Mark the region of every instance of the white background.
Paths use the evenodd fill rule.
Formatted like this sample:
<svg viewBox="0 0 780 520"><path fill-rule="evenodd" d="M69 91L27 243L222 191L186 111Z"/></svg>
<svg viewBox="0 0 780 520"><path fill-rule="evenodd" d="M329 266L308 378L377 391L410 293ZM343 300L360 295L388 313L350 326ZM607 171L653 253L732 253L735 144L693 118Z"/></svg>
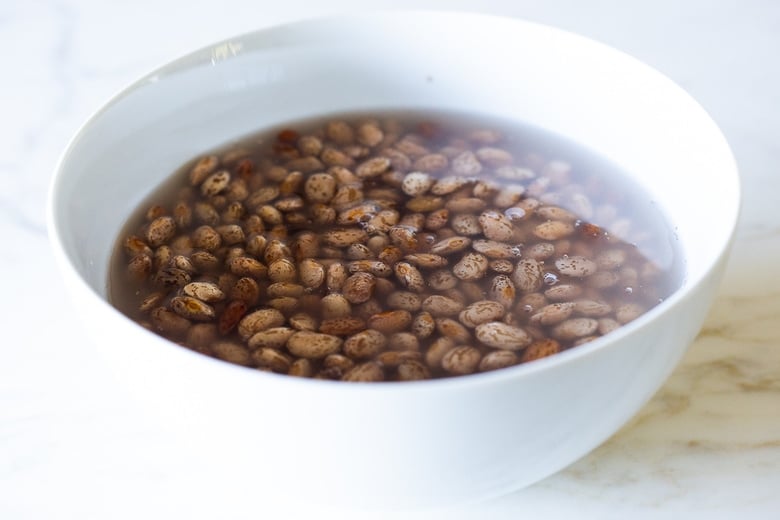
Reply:
<svg viewBox="0 0 780 520"><path fill-rule="evenodd" d="M219 486L219 476L202 472L197 461L177 451L177 440L168 436L115 385L85 340L50 256L44 221L46 190L59 153L86 118L119 89L156 66L219 39L288 20L353 9L414 7L459 9L517 16L574 31L624 50L667 74L697 98L723 129L735 152L743 178L743 215L727 277L705 329L669 382L638 417L601 448L558 475L501 500L456 512L409 515L405 518L514 518L537 515L547 518L705 517L780 518L780 342L780 277L775 266L780 265L780 66L780 3L760 0L620 1L616 0L492 1L257 1L225 0L218 2L173 0L110 2L92 0L0 1L0 210L0 321L5 331L0 346L0 518L261 518L312 517L292 506L286 513L264 513L262 489L253 496L235 496ZM349 517L332 511L317 516Z"/></svg>

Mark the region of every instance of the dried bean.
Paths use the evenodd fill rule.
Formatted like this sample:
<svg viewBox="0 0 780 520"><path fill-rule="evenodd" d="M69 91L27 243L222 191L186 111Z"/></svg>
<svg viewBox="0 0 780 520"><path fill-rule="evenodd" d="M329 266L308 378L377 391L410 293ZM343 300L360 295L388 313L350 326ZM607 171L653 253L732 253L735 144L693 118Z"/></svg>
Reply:
<svg viewBox="0 0 780 520"><path fill-rule="evenodd" d="M484 234L487 239L502 242L510 239L513 234L513 226L511 221L502 213L490 210L482 213L479 218L479 222L482 228Z"/></svg>
<svg viewBox="0 0 780 520"><path fill-rule="evenodd" d="M211 173L215 171L219 164L219 160L217 156L213 155L208 155L198 160L189 173L189 178L191 185L196 186L202 183Z"/></svg>
<svg viewBox="0 0 780 520"><path fill-rule="evenodd" d="M164 287L183 287L191 282L191 276L186 271L172 267L162 269L157 273L156 282Z"/></svg>
<svg viewBox="0 0 780 520"><path fill-rule="evenodd" d="M141 313L145 313L149 312L156 307L160 305L167 295L166 292L159 291L150 294L143 299L140 304L138 309Z"/></svg>
<svg viewBox="0 0 780 520"><path fill-rule="evenodd" d="M217 302L222 300L226 297L224 293L216 284L208 282L191 282L183 287L182 292L186 295L196 298L204 302L211 303Z"/></svg>
<svg viewBox="0 0 780 520"><path fill-rule="evenodd" d="M479 174L482 170L482 166L474 153L470 151L464 151L458 155L452 160L451 167L453 172L459 175L472 176Z"/></svg>
<svg viewBox="0 0 780 520"><path fill-rule="evenodd" d="M604 289L615 286L620 280L620 275L612 271L598 271L587 277L586 282L587 286L597 289Z"/></svg>
<svg viewBox="0 0 780 520"><path fill-rule="evenodd" d="M575 304L572 302L560 302L546 305L533 314L530 319L531 322L541 325L553 325L562 322L571 316L575 309Z"/></svg>
<svg viewBox="0 0 780 520"><path fill-rule="evenodd" d="M598 326L597 330L599 334L604 335L615 330L615 329L619 328L621 324L617 320L609 318L602 318L597 320Z"/></svg>
<svg viewBox="0 0 780 520"><path fill-rule="evenodd" d="M393 350L410 351L419 351L420 347L419 338L410 332L398 332L391 335L388 340L388 348Z"/></svg>
<svg viewBox="0 0 780 520"><path fill-rule="evenodd" d="M218 358L231 363L245 366L249 366L251 363L251 358L248 350L240 344L229 341L219 341L212 345L211 349L215 356Z"/></svg>
<svg viewBox="0 0 780 520"><path fill-rule="evenodd" d="M542 264L536 260L530 259L521 259L518 263L512 275L512 280L516 288L522 292L532 292L536 291L542 287L544 279L544 273Z"/></svg>
<svg viewBox="0 0 780 520"><path fill-rule="evenodd" d="M422 172L412 172L405 175L400 188L408 195L414 197L423 195L433 186L434 180L428 173Z"/></svg>
<svg viewBox="0 0 780 520"><path fill-rule="evenodd" d="M336 180L332 175L325 173L314 173L305 181L304 192L306 197L309 201L314 202L327 203L333 198L336 192Z"/></svg>
<svg viewBox="0 0 780 520"><path fill-rule="evenodd" d="M346 279L342 288L342 293L347 300L352 303L361 303L369 300L372 296L376 285L376 281L374 276L368 273L362 272L357 272Z"/></svg>
<svg viewBox="0 0 780 520"><path fill-rule="evenodd" d="M245 237L243 229L239 225L233 224L215 227L215 229L222 239L222 243L226 245L233 245L245 242Z"/></svg>
<svg viewBox="0 0 780 520"><path fill-rule="evenodd" d="M414 317L411 327L411 332L420 339L424 339L430 337L435 330L436 324L432 315L427 312L422 312Z"/></svg>
<svg viewBox="0 0 780 520"><path fill-rule="evenodd" d="M268 306L279 311L285 315L289 315L299 309L301 300L297 298L282 296L280 297L276 297L268 300Z"/></svg>
<svg viewBox="0 0 780 520"><path fill-rule="evenodd" d="M559 343L553 339L547 339L537 340L527 347L521 356L521 362L524 363L535 360L555 354L561 351L561 348Z"/></svg>
<svg viewBox="0 0 780 520"><path fill-rule="evenodd" d="M136 236L130 236L125 240L124 245L124 249L126 254L130 257L134 257L138 255L143 254L150 256L153 254L152 249L140 238Z"/></svg>
<svg viewBox="0 0 780 520"><path fill-rule="evenodd" d="M164 334L173 337L180 337L186 334L191 325L189 320L166 308L162 307L157 307L151 311L150 316L151 321L155 329Z"/></svg>
<svg viewBox="0 0 780 520"><path fill-rule="evenodd" d="M425 361L428 366L432 368L440 368L443 359L446 354L456 346L452 339L445 337L440 337L432 342L425 354Z"/></svg>
<svg viewBox="0 0 780 520"><path fill-rule="evenodd" d="M267 296L272 298L283 297L288 297L299 298L303 295L305 290L304 287L298 284L290 282L276 282L270 285L269 285L266 291Z"/></svg>
<svg viewBox="0 0 780 520"><path fill-rule="evenodd" d="M449 218L449 211L446 209L439 209L429 213L426 218L424 226L427 230L437 231L441 229L447 225Z"/></svg>
<svg viewBox="0 0 780 520"><path fill-rule="evenodd" d="M390 276L393 272L392 268L382 261L376 260L359 260L348 263L348 272L353 273L362 272L369 273L375 276L384 277Z"/></svg>
<svg viewBox="0 0 780 520"><path fill-rule="evenodd" d="M492 281L488 293L491 299L501 304L504 308L508 309L513 306L516 295L516 289L514 284L508 276L504 275L497 275Z"/></svg>
<svg viewBox="0 0 780 520"><path fill-rule="evenodd" d="M375 357L387 345L387 339L384 334L376 330L371 329L368 329L355 333L345 340L343 348L344 353L351 358L358 359L367 359Z"/></svg>
<svg viewBox="0 0 780 520"><path fill-rule="evenodd" d="M464 325L470 328L474 328L479 325L487 322L500 320L504 316L506 309L502 304L496 301L482 300L471 304L459 313L459 321Z"/></svg>
<svg viewBox="0 0 780 520"><path fill-rule="evenodd" d="M342 354L328 354L322 361L322 367L325 369L337 369L342 375L355 366L355 361Z"/></svg>
<svg viewBox="0 0 780 520"><path fill-rule="evenodd" d="M397 370L399 381L413 381L429 379L431 376L430 370L424 365L418 361L412 360L406 360L397 365Z"/></svg>
<svg viewBox="0 0 780 520"><path fill-rule="evenodd" d="M208 355L211 351L211 345L218 340L218 334L216 325L212 323L198 323L191 326L187 332L186 339L186 345L194 350Z"/></svg>
<svg viewBox="0 0 780 520"><path fill-rule="evenodd" d="M584 316L591 317L602 317L612 313L612 307L607 303L601 301L591 300L579 300L574 303L574 311Z"/></svg>
<svg viewBox="0 0 780 520"><path fill-rule="evenodd" d="M407 262L397 262L394 267L395 276L401 284L404 287L413 292L421 292L425 286L424 278L417 268Z"/></svg>
<svg viewBox="0 0 780 520"><path fill-rule="evenodd" d="M598 323L595 319L589 318L571 318L555 326L551 331L552 336L557 339L563 341L571 341L577 338L590 335L597 331L598 327Z"/></svg>
<svg viewBox="0 0 780 520"><path fill-rule="evenodd" d="M440 197L421 195L413 198L407 201L406 206L407 210L415 212L426 213L440 209L444 204L444 199ZM422 224L417 227L422 228ZM424 216L423 221L424 223Z"/></svg>
<svg viewBox="0 0 780 520"><path fill-rule="evenodd" d="M443 357L441 363L443 369L448 372L455 375L465 375L475 372L481 360L481 354L479 350L471 346L457 346L446 353Z"/></svg>
<svg viewBox="0 0 780 520"><path fill-rule="evenodd" d="M597 264L591 260L581 256L565 256L555 260L555 265L559 272L564 275L579 278L583 278L594 274L598 269Z"/></svg>
<svg viewBox="0 0 780 520"><path fill-rule="evenodd" d="M227 170L221 170L211 174L204 180L200 186L202 195L208 197L212 197L220 193L226 189L231 179L231 173Z"/></svg>
<svg viewBox="0 0 780 520"><path fill-rule="evenodd" d="M261 218L264 222L272 226L278 225L284 223L284 217L281 211L275 207L270 205L265 205L258 208L257 213Z"/></svg>
<svg viewBox="0 0 780 520"><path fill-rule="evenodd" d="M212 226L216 225L220 222L221 218L216 208L211 204L203 202L197 202L194 207L194 213L197 220L204 224Z"/></svg>
<svg viewBox="0 0 780 520"><path fill-rule="evenodd" d="M508 350L519 350L526 347L532 342L532 338L526 331L519 327L511 326L501 322L495 321L483 323L476 326L475 331L476 338L482 343L490 347Z"/></svg>
<svg viewBox="0 0 780 520"><path fill-rule="evenodd" d="M323 169L323 162L316 157L310 156L290 160L286 164L287 169L294 172L308 173L317 171Z"/></svg>
<svg viewBox="0 0 780 520"><path fill-rule="evenodd" d="M284 347L289 339L295 331L294 329L287 327L273 327L268 329L258 332L251 336L248 340L248 346L253 349L261 347L266 347L274 349L280 349Z"/></svg>
<svg viewBox="0 0 780 520"><path fill-rule="evenodd" d="M349 156L343 152L335 148L329 147L325 147L320 154L320 159L325 165L332 166L350 167L354 164L354 160Z"/></svg>
<svg viewBox="0 0 780 520"><path fill-rule="evenodd" d="M457 343L464 343L471 340L471 333L459 322L449 318L435 318L436 328L440 335L451 339Z"/></svg>
<svg viewBox="0 0 780 520"><path fill-rule="evenodd" d="M237 276L244 276L259 279L265 278L268 272L268 268L263 264L257 260L251 257L242 256L240 257L232 258L227 262L227 266L231 273L235 274Z"/></svg>
<svg viewBox="0 0 780 520"><path fill-rule="evenodd" d="M389 295L386 301L388 306L392 309L396 309L405 310L411 312L415 312L421 309L422 305L422 298L416 293L408 291L396 291Z"/></svg>
<svg viewBox="0 0 780 520"><path fill-rule="evenodd" d="M318 329L318 325L317 320L313 317L307 314L303 313L298 313L291 316L288 320L291 327L296 330L300 330L315 331Z"/></svg>
<svg viewBox="0 0 780 520"><path fill-rule="evenodd" d="M498 350L487 353L481 360L478 367L479 371L490 371L508 367L517 364L520 360L515 352L507 350Z"/></svg>
<svg viewBox="0 0 780 520"><path fill-rule="evenodd" d="M448 264L448 260L444 256L428 253L417 253L404 256L404 259L410 263L419 267L428 268L444 267Z"/></svg>
<svg viewBox="0 0 780 520"><path fill-rule="evenodd" d="M341 290L349 275L346 266L340 262L336 262L327 267L326 280L327 289L331 292L337 292Z"/></svg>
<svg viewBox="0 0 780 520"><path fill-rule="evenodd" d="M536 214L543 219L548 220L568 222L572 223L578 220L578 216L571 212L563 208L555 206L543 206L536 209Z"/></svg>
<svg viewBox="0 0 780 520"><path fill-rule="evenodd" d="M269 264L267 271L268 278L273 282L292 282L297 280L297 269L295 264L291 260L285 259L279 259Z"/></svg>
<svg viewBox="0 0 780 520"><path fill-rule="evenodd" d="M478 280L485 276L488 268L488 260L486 256L479 253L469 252L464 255L459 262L454 265L452 271L455 276L461 280L466 281Z"/></svg>
<svg viewBox="0 0 780 520"><path fill-rule="evenodd" d="M549 221L538 224L533 231L534 235L543 240L557 240L572 235L576 229L572 223L561 221Z"/></svg>
<svg viewBox="0 0 780 520"><path fill-rule="evenodd" d="M362 229L350 228L344 228L327 231L323 235L323 241L327 244L336 247L347 247L353 244L364 242L368 237L367 233Z"/></svg>
<svg viewBox="0 0 780 520"><path fill-rule="evenodd" d="M634 320L646 311L641 305L634 303L627 303L618 306L615 310L615 318L619 323L624 324Z"/></svg>
<svg viewBox="0 0 780 520"><path fill-rule="evenodd" d="M499 148L489 147L481 147L476 152L476 156L480 162L495 168L508 165L513 162L513 156L507 151Z"/></svg>
<svg viewBox="0 0 780 520"><path fill-rule="evenodd" d="M322 321L319 328L319 332L332 335L341 336L345 336L357 333L364 329L365 329L366 324L363 319L353 316L347 316L343 317L327 319Z"/></svg>
<svg viewBox="0 0 780 520"><path fill-rule="evenodd" d="M362 144L369 147L374 147L381 143L384 138L384 134L380 128L376 124L370 123L364 123L358 127L356 134L357 140Z"/></svg>
<svg viewBox="0 0 780 520"><path fill-rule="evenodd" d="M423 311L427 312L436 317L445 316L452 316L458 314L464 307L462 303L442 295L431 295L422 302L422 307Z"/></svg>
<svg viewBox="0 0 780 520"><path fill-rule="evenodd" d="M138 281L143 281L151 274L153 267L153 262L149 255L143 254L138 254L132 258L128 264L127 270L129 275L134 279Z"/></svg>
<svg viewBox="0 0 780 520"><path fill-rule="evenodd" d="M570 301L579 297L583 291L582 287L578 285L568 284L560 284L549 288L544 291L544 296L549 299L555 301Z"/></svg>
<svg viewBox="0 0 780 520"><path fill-rule="evenodd" d="M255 365L259 367L266 368L278 373L288 373L292 361L290 357L273 348L261 347L251 353L251 358Z"/></svg>
<svg viewBox="0 0 780 520"><path fill-rule="evenodd" d="M383 157L374 157L376 158L369 159L358 165L355 171L356 175L360 178L365 179L377 177L387 171L391 165L390 159Z"/></svg>
<svg viewBox="0 0 780 520"><path fill-rule="evenodd" d="M317 156L321 151L323 146L322 142L318 137L314 136L303 136L297 141L297 146L301 153L305 156Z"/></svg>
<svg viewBox="0 0 780 520"><path fill-rule="evenodd" d="M479 218L475 215L471 214L457 214L452 218L451 225L452 228L457 234L469 236L477 235L482 233L482 228L479 222Z"/></svg>
<svg viewBox="0 0 780 520"><path fill-rule="evenodd" d="M340 318L349 316L352 312L351 302L344 295L337 293L331 293L322 298L321 305L321 311L324 319Z"/></svg>
<svg viewBox="0 0 780 520"><path fill-rule="evenodd" d="M151 247L158 247L170 241L175 235L177 228L175 220L169 216L160 216L152 221L149 225L146 235L146 240Z"/></svg>
<svg viewBox="0 0 780 520"><path fill-rule="evenodd" d="M455 237L446 238L433 244L430 249L430 253L447 256L464 250L471 245L471 239L464 237L455 236Z"/></svg>
<svg viewBox="0 0 780 520"><path fill-rule="evenodd" d="M411 325L412 317L410 311L402 310L393 310L376 313L369 317L368 322L368 327L379 331L383 333L388 334L405 330Z"/></svg>
<svg viewBox="0 0 780 520"><path fill-rule="evenodd" d="M374 362L367 362L356 366L347 372L341 379L342 381L355 382L372 382L384 380L384 373L380 365Z"/></svg>
<svg viewBox="0 0 780 520"><path fill-rule="evenodd" d="M518 313L523 312L528 314L532 314L545 306L549 303L544 295L540 293L526 293L519 300L517 306Z"/></svg>
<svg viewBox="0 0 780 520"><path fill-rule="evenodd" d="M245 341L258 332L283 325L285 321L284 315L275 309L261 309L245 316L238 324L238 333Z"/></svg>
<svg viewBox="0 0 780 520"><path fill-rule="evenodd" d="M381 365L385 367L396 367L406 361L418 361L422 359L422 353L415 351L385 351L376 356L376 361Z"/></svg>
<svg viewBox="0 0 780 520"><path fill-rule="evenodd" d="M299 358L292 362L289 369L288 374L289 375L301 377L311 377L313 374L313 367L310 360L303 358Z"/></svg>
<svg viewBox="0 0 780 520"><path fill-rule="evenodd" d="M318 359L339 351L344 341L336 336L308 331L297 331L287 340L287 349L294 355L305 358L312 359Z"/></svg>
<svg viewBox="0 0 780 520"><path fill-rule="evenodd" d="M447 168L449 162L445 155L437 154L428 154L420 157L415 160L412 166L414 169L424 172L432 173L441 171Z"/></svg>
<svg viewBox="0 0 780 520"><path fill-rule="evenodd" d="M555 246L549 242L539 242L529 247L524 250L524 256L538 261L542 261L552 257L555 253Z"/></svg>
<svg viewBox="0 0 780 520"><path fill-rule="evenodd" d="M507 259L519 257L521 253L520 247L501 242L494 240L484 240L474 240L472 244L473 249L491 259Z"/></svg>
<svg viewBox="0 0 780 520"><path fill-rule="evenodd" d="M525 191L525 189L521 186L514 186L512 187L503 189L497 194L493 200L493 204L499 208L509 208L519 202ZM515 218L522 218L523 215L519 215L517 211L510 211L510 215L515 215ZM513 220L510 216L505 214L508 219Z"/></svg>
<svg viewBox="0 0 780 520"><path fill-rule="evenodd" d="M355 136L354 131L350 125L346 122L341 120L335 120L328 123L325 128L325 136L338 145L346 145L354 142Z"/></svg>
<svg viewBox="0 0 780 520"><path fill-rule="evenodd" d="M483 211L487 205L485 201L479 198L473 197L474 198L468 197L464 198L459 198L451 199L445 203L445 208L454 213L477 213Z"/></svg>
<svg viewBox="0 0 780 520"><path fill-rule="evenodd" d="M231 332L240 322L245 315L248 309L248 306L246 302L239 300L234 300L229 302L224 311L220 315L218 319L218 332L224 336Z"/></svg>
<svg viewBox="0 0 780 520"><path fill-rule="evenodd" d="M497 259L489 261L489 268L493 271L500 274L510 274L514 270L514 266L509 260L503 259Z"/></svg>

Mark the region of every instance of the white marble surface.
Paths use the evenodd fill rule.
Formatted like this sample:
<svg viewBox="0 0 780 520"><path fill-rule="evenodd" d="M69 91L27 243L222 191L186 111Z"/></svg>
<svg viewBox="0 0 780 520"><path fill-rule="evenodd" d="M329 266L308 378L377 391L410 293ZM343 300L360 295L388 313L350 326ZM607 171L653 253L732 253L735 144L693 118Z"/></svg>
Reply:
<svg viewBox="0 0 780 520"><path fill-rule="evenodd" d="M366 5L352 0L270 2L263 0L184 1L10 0L0 2L0 56L4 71L0 89L0 236L3 240L0 268L4 297L0 298L0 314L5 334L0 346L0 519L97 518L313 518L296 505L282 512L264 512L262 489L225 489L218 476L205 473L113 382L83 337L51 258L44 223L46 192L56 158L80 124L118 89L155 66L212 41L276 22ZM370 6L444 6L514 15L572 30L621 48L665 72L696 96L723 128L734 149L743 176L744 210L727 276L706 325L680 366L649 404L607 443L565 470L529 488L490 503L454 511L407 514L403 518L496 519L527 517L560 518L780 518L780 254L780 143L780 67L780 4L771 0L663 1L576 0L534 1L422 1L373 2ZM392 518L380 515L354 515L330 511L317 517Z"/></svg>

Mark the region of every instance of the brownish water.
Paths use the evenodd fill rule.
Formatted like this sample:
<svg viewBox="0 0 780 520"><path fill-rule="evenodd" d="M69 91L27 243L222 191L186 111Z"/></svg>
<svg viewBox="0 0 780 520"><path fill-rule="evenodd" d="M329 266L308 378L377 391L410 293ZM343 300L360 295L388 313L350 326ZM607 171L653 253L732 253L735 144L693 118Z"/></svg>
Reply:
<svg viewBox="0 0 780 520"><path fill-rule="evenodd" d="M273 166L284 165L296 152L296 137L307 135L320 136L325 143L355 155L369 150L372 157L391 144L387 136L395 132L414 134L410 142L424 145L429 151L455 155L455 148L478 150L486 146L503 149L512 155L512 166L533 172L533 179L509 179L505 169L485 163L467 186L486 180L505 190L522 184L525 194L507 207L494 208L511 219L516 231L508 242L516 255L507 259L513 264L528 255L535 243L552 244L554 253L543 261L544 285L528 293L542 295L538 298L518 291L507 322L529 329L534 338L551 332L554 324L543 326L529 320L543 305L562 301L544 296L546 290L559 285L578 285L583 293L574 299L598 300L614 309L631 304L648 310L680 286L684 266L670 225L654 201L619 168L575 143L543 130L514 122L463 114L416 111L394 111L335 115L291 123L261 131L238 141L203 152L221 157L221 167L227 168L235 179L243 175L249 196L237 202L244 204L259 187L279 184L267 172ZM163 302L178 294L180 287L161 285L156 264L143 281L128 275L127 266L130 259L123 246L127 236L146 234L149 208L159 206L156 214L172 214L174 206L183 199L190 206L197 200L211 203L220 214L232 200L221 193L215 197L201 197L199 190L190 189L188 176L197 157L166 179L130 216L118 239L110 271L109 287L112 303L125 314L151 328L160 330L146 312L139 311L139 303L151 293L166 292ZM312 231L319 236L339 225L319 223L313 215L315 205L305 198L303 183L287 195L304 197L303 208L284 213L286 232L282 233L267 221L263 233L269 241L277 238L289 246L301 232ZM624 257L619 266L609 269L619 281L590 283L588 278L566 276L555 266L556 259L582 255L595 260L602 252L619 250ZM328 141L323 125L333 119L345 121L354 127L367 120L376 120L384 131L386 141L376 146L342 145ZM544 241L530 231L551 219L515 209L530 199L542 201L542 206L563 208L576 214L571 235ZM500 270L492 265L481 278L458 282L455 291L428 287L420 292L423 297L435 294L462 296L465 305L481 299L490 299L490 287ZM318 321L322 320L315 301L331 292L324 285L306 289L299 308L282 310L285 316L304 311ZM198 248L177 239L205 223L195 216L186 227L179 226L173 239L166 243L186 258ZM422 226L414 252L426 252L448 233ZM389 175L360 181L364 192L391 188L402 177ZM258 276L260 299L248 306L247 313L274 305L267 293L271 280ZM503 136L497 143L482 143L472 134L475 129L493 129ZM225 284L219 277L219 271L190 273L189 279ZM413 198L401 191L392 203L376 206L399 208L403 218L405 204ZM570 348L600 334L558 340L562 349ZM353 313L370 321L371 308L363 302L353 305ZM232 254L229 249L247 245L239 243L213 251L221 264ZM321 255L324 264L340 261L337 251L325 248ZM247 218L260 210L255 207L243 207L244 215L235 222L246 229ZM423 359L437 332L419 341L419 351ZM484 355L493 350L472 338L468 342ZM217 338L243 344L234 330ZM451 175L450 167L429 174L435 180ZM225 310L229 297L213 305L217 316ZM176 342L187 343L188 333L166 335ZM448 257L450 270L467 250ZM376 294L370 300L382 307L387 294ZM420 269L427 282L437 269ZM451 375L437 367L430 367L433 376ZM365 229L372 213L354 225ZM303 178L328 169L327 165L304 174ZM469 238L479 240L486 238L478 233ZM214 356L205 346L196 348ZM321 369L320 361L314 361L316 371ZM448 217L450 224L456 212L450 212ZM369 235L383 234L369 230Z"/></svg>

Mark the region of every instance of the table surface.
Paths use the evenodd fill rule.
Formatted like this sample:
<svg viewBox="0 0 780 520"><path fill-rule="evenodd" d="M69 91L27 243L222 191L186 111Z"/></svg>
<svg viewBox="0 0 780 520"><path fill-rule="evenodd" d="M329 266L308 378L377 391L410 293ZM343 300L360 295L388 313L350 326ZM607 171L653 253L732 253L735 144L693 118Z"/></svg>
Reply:
<svg viewBox="0 0 780 520"><path fill-rule="evenodd" d="M82 122L115 92L156 65L227 36L301 17L359 8L366 2L333 0L329 2L224 0L220 3L176 0L105 2L94 0L0 2L0 55L6 71L0 89L0 236L5 237L0 262L5 297L0 300L0 315L7 335L0 345L0 518L175 518L313 517L303 506L292 506L282 514L263 511L262 489L253 496L236 496L177 450L177 444L116 385L86 342L51 256L44 219L46 193L57 157ZM373 1L372 7L410 6L483 11L517 16L571 30L620 48L666 73L696 97L723 129L736 155L743 181L743 212L727 274L704 328L675 372L637 416L598 449L559 473L531 487L489 503L453 511L406 514L403 518L500 519L543 514L544 518L619 518L634 517L780 518L780 240L780 158L778 104L780 97L780 3L769 0L675 1L420 1ZM349 518L351 514L330 511L316 515ZM354 518L396 518L391 515L360 514Z"/></svg>

